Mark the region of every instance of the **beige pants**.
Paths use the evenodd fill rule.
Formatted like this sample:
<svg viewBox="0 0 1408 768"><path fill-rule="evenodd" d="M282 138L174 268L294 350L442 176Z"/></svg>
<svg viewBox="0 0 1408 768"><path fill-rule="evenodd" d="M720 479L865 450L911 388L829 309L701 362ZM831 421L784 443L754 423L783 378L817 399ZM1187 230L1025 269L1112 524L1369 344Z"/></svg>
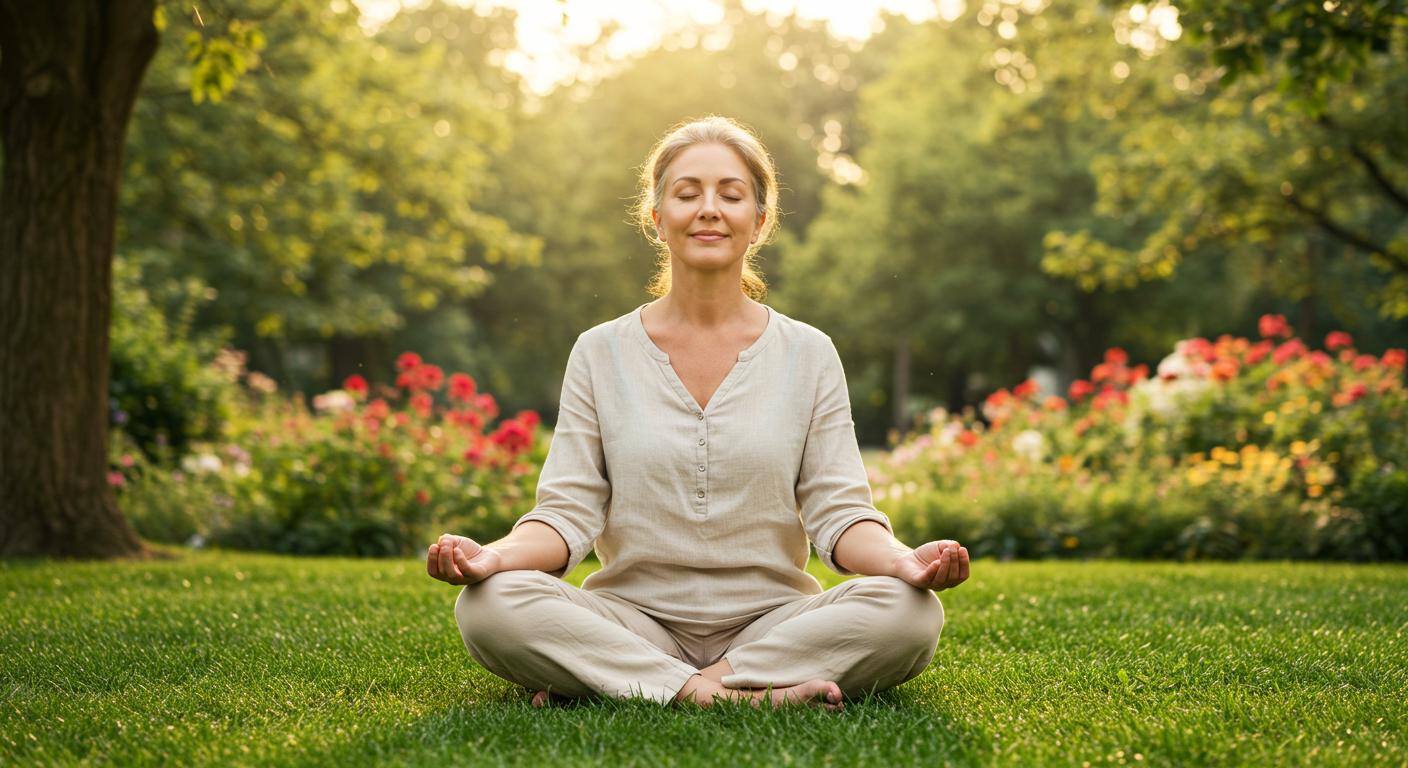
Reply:
<svg viewBox="0 0 1408 768"><path fill-rule="evenodd" d="M725 686L735 688L783 687L815 679L834 680L846 695L887 689L920 675L934 655L945 615L937 595L886 576L854 579L817 595L800 598L754 618L711 626L655 619L619 598L580 589L539 571L506 571L463 589L454 610L465 645L474 659L493 674L533 690L569 696L645 697L667 703L701 669L726 657L735 673L722 679Z"/></svg>

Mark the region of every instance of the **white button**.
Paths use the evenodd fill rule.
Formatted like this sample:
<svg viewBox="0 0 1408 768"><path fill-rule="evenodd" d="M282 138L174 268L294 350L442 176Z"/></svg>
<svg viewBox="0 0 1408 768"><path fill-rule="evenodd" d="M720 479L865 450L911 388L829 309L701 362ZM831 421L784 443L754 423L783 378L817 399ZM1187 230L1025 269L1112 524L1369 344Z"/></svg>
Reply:
<svg viewBox="0 0 1408 768"><path fill-rule="evenodd" d="M700 438L698 442L700 446L701 445L705 445L705 440L704 438Z"/></svg>
<svg viewBox="0 0 1408 768"><path fill-rule="evenodd" d="M697 496L700 498L704 498L705 494L706 493L702 490L698 491Z"/></svg>
<svg viewBox="0 0 1408 768"><path fill-rule="evenodd" d="M706 466L701 464L700 466L699 464L699 471L702 472L706 471Z"/></svg>
<svg viewBox="0 0 1408 768"><path fill-rule="evenodd" d="M698 418L699 420L703 420L704 419L704 415L702 412L698 414Z"/></svg>

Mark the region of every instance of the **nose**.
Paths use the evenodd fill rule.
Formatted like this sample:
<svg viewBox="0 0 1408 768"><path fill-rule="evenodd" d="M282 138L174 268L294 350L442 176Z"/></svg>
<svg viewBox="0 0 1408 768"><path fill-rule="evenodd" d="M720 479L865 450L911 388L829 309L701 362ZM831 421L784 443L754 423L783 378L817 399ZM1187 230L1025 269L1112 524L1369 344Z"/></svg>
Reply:
<svg viewBox="0 0 1408 768"><path fill-rule="evenodd" d="M717 199L719 194L715 191L708 191L701 196L701 207L699 213L699 219L714 219L719 217Z"/></svg>

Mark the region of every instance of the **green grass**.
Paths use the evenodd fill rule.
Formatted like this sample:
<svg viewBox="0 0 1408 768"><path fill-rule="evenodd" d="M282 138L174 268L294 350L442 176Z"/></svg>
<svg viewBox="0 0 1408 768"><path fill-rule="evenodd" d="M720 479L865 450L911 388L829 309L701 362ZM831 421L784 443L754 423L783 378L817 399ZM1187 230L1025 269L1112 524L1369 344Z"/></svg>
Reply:
<svg viewBox="0 0 1408 768"><path fill-rule="evenodd" d="M949 617L935 662L922 677L892 692L849 704L844 713L718 707L708 711L615 700L533 711L524 691L489 676L469 659L451 617L456 589L429 580L415 561L360 561L198 553L170 562L99 564L8 562L0 570L0 765L608 765L1136 765L1408 765L1408 646L1408 567L1312 564L977 563L971 583L942 595Z"/></svg>

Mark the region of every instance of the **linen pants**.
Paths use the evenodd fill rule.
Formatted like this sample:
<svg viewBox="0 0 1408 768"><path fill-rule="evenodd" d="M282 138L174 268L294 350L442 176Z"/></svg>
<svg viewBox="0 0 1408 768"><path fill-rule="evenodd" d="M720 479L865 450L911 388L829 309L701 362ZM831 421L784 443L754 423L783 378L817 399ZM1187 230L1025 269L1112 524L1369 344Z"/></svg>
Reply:
<svg viewBox="0 0 1408 768"><path fill-rule="evenodd" d="M462 589L454 613L466 647L476 662L495 675L533 690L568 696L643 697L667 703L701 669L726 658L735 672L721 681L729 688L785 687L816 679L832 680L847 695L887 689L918 676L932 660L943 624L943 607L935 594L890 577L863 577L846 582L817 595L805 596L755 617L710 624L659 619L614 596L583 590L539 571L504 571Z"/></svg>

